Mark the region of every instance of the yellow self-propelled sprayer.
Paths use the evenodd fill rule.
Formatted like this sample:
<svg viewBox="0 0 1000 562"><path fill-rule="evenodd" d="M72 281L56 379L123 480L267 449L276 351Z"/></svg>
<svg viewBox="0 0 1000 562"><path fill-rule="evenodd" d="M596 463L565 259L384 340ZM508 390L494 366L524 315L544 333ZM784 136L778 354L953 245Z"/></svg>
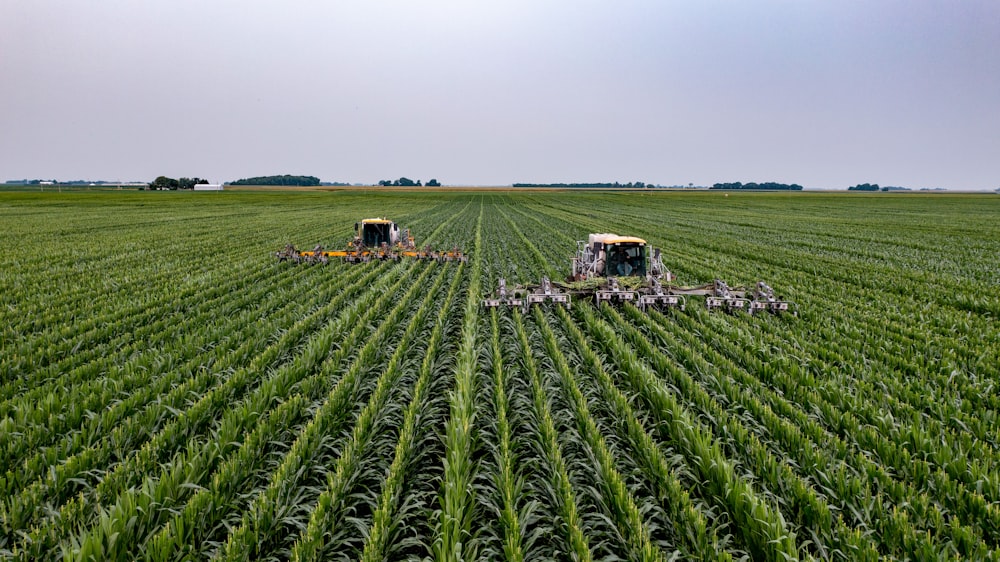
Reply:
<svg viewBox="0 0 1000 562"><path fill-rule="evenodd" d="M612 304L632 303L642 310L674 308L684 310L687 296L704 296L707 310L743 311L753 314L760 312L790 312L797 314L795 304L779 296L762 280L752 289L741 287L730 288L724 281L717 279L710 283L698 286L677 286L671 284L675 276L664 266L660 249L650 249L644 239L608 233L590 234L587 241L577 241L577 253L572 260L572 272L565 282L553 282L547 277L543 277L540 283L507 287L505 279L499 279L495 294L483 300L483 306L490 308L503 306L526 309L533 305L555 303L569 308L573 299L583 298L592 299L598 304L605 302Z"/></svg>
<svg viewBox="0 0 1000 562"><path fill-rule="evenodd" d="M423 260L452 261L467 261L467 255L457 246L449 250L437 250L430 247L417 248L410 231L385 218L371 218L355 223L355 236L347 244L346 249L336 250L327 250L321 245L317 245L310 251L300 251L290 243L282 250L274 253L279 262L290 261L294 263L327 264L331 258L339 258L348 263L361 263L376 260L400 260L404 258Z"/></svg>

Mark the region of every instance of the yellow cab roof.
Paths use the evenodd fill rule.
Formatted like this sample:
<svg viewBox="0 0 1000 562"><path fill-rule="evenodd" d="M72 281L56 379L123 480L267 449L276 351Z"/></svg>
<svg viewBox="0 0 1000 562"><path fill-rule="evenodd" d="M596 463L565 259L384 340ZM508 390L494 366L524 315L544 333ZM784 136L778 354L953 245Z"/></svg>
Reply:
<svg viewBox="0 0 1000 562"><path fill-rule="evenodd" d="M639 244L646 245L646 240L636 237L620 236L606 238L603 242L606 244L613 244L628 243Z"/></svg>
<svg viewBox="0 0 1000 562"><path fill-rule="evenodd" d="M372 218L370 219L363 219L361 222L364 224L383 224L392 223L392 221L387 219L381 218Z"/></svg>

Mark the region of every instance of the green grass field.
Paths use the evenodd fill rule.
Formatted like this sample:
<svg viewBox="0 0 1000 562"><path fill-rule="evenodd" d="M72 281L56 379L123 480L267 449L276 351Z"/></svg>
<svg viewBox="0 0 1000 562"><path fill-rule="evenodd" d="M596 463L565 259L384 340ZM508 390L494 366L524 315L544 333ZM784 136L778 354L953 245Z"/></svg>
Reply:
<svg viewBox="0 0 1000 562"><path fill-rule="evenodd" d="M447 192L123 193L0 193L0 557L27 560L482 560L995 559L1000 552L1000 196L943 194ZM685 286L723 278L735 287L764 280L799 307L799 316L708 313L694 297L684 311L651 312L576 301L571 308L483 309L480 302L502 276L511 284L566 277L576 243L593 231L640 236L662 249L664 262ZM411 261L307 266L276 262L273 253L285 245L341 247L350 237L356 220L384 215L413 230L418 245L461 246L472 256L466 264Z"/></svg>

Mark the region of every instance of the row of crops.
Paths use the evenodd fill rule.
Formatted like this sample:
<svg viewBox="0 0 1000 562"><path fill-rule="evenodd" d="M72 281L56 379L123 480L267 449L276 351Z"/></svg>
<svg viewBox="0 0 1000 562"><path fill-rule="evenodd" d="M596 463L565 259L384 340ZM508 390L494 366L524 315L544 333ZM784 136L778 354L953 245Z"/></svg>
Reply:
<svg viewBox="0 0 1000 562"><path fill-rule="evenodd" d="M0 331L0 557L24 560L565 560L1000 559L1000 397L999 203L986 196L663 193L587 194L485 191L460 193L3 194L0 198ZM799 305L799 317L709 314L692 300L686 311L657 312L574 301L572 309L482 310L480 301L503 276L509 284L564 277L577 239L607 231L641 236L663 250L664 261L684 285L720 278L738 286L763 279ZM303 266L277 263L272 254L286 243L341 245L358 219L383 214L412 229L419 243L466 248L469 263L392 262Z"/></svg>

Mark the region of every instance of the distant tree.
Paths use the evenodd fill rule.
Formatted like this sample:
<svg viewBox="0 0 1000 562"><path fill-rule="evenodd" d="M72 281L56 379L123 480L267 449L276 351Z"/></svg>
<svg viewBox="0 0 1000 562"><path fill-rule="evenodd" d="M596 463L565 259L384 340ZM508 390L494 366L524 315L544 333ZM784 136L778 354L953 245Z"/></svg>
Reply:
<svg viewBox="0 0 1000 562"><path fill-rule="evenodd" d="M180 186L179 180L163 176L158 176L150 185L150 189L157 190L177 190Z"/></svg>
<svg viewBox="0 0 1000 562"><path fill-rule="evenodd" d="M849 187L847 191L861 191L876 192L880 189L878 184L863 183L865 184L858 184L854 186Z"/></svg>
<svg viewBox="0 0 1000 562"><path fill-rule="evenodd" d="M439 180L431 178L426 184L426 186L431 187L437 187L441 185L438 181Z"/></svg>
<svg viewBox="0 0 1000 562"><path fill-rule="evenodd" d="M197 177L193 178L187 178L183 177L178 180L179 189L189 190L193 190L194 186L202 184L208 184L208 181Z"/></svg>

